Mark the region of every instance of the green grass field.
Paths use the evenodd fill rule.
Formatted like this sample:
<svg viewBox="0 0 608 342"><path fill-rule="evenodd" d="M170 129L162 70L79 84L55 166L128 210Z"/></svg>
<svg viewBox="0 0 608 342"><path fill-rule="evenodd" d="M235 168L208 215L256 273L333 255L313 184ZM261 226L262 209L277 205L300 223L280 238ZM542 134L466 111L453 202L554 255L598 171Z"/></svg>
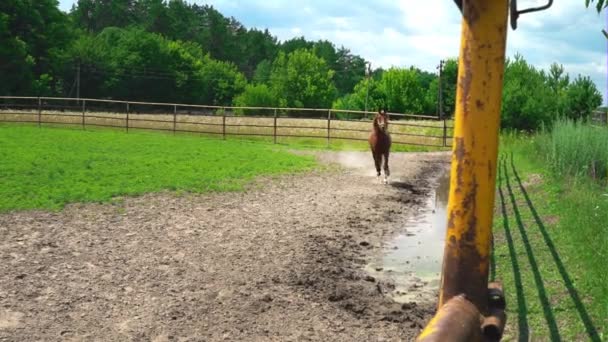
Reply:
<svg viewBox="0 0 608 342"><path fill-rule="evenodd" d="M498 190L494 218L495 249L494 254L495 278L503 283L506 295L508 322L504 341L538 341L605 341L608 337L608 267L606 263L608 256L608 188L600 182L592 180L586 173L575 176L561 176L550 167L540 152L539 145L547 141L547 137L518 137L504 135L501 140L501 151L503 159L497 181ZM513 163L509 160L512 152Z"/></svg>
<svg viewBox="0 0 608 342"><path fill-rule="evenodd" d="M284 147L233 140L206 139L197 136L181 135L174 136L155 132L129 132L100 129L93 131L59 128L40 128L33 126L9 124L0 124L0 212L24 209L60 209L68 202L101 202L110 200L113 196L134 195L164 190L201 192L240 190L246 182L259 175L272 175L311 169L315 164L312 157L294 155L287 152Z"/></svg>

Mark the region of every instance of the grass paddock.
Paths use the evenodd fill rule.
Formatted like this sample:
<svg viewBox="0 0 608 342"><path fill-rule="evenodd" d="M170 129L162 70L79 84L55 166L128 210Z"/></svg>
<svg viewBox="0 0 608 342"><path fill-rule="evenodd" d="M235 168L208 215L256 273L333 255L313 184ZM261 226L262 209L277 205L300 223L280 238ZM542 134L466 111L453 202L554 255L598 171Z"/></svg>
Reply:
<svg viewBox="0 0 608 342"><path fill-rule="evenodd" d="M160 134L155 132L126 132L110 130L85 131L62 128L40 128L28 125L0 124L0 206L0 212L24 209L61 209L66 203L75 202L107 201L116 196L125 195L134 195L163 190L200 192L240 190L246 182L256 176L277 174L307 170L315 165L313 157L299 156L287 152L284 147L265 144L254 144L236 140L201 139L197 136Z"/></svg>

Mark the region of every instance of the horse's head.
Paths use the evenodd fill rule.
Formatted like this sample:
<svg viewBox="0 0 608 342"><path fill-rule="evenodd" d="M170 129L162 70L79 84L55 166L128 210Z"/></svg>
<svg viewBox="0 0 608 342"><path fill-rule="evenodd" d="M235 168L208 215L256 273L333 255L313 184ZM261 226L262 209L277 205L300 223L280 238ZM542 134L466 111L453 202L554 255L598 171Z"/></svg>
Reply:
<svg viewBox="0 0 608 342"><path fill-rule="evenodd" d="M378 127L381 131L386 132L388 128L388 117L384 109L381 109L376 115L374 119L374 124L378 126Z"/></svg>

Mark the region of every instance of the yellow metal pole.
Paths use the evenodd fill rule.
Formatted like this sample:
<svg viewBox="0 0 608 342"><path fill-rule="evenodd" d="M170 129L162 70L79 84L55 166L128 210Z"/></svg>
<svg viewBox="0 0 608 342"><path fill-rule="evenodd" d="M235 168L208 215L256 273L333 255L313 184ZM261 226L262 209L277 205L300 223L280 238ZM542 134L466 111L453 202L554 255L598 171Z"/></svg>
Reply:
<svg viewBox="0 0 608 342"><path fill-rule="evenodd" d="M444 304L415 341L420 342L448 342L452 341L457 342L478 342L482 341L482 331L481 327L480 314L476 307L462 296L455 296Z"/></svg>
<svg viewBox="0 0 608 342"><path fill-rule="evenodd" d="M487 314L488 275L495 188L499 125L507 30L508 0L463 0L462 5L463 19L462 24L454 134L452 153L451 178L448 206L448 223L444 253L441 287L439 302L439 309L453 297L462 294L475 305L481 314Z"/></svg>

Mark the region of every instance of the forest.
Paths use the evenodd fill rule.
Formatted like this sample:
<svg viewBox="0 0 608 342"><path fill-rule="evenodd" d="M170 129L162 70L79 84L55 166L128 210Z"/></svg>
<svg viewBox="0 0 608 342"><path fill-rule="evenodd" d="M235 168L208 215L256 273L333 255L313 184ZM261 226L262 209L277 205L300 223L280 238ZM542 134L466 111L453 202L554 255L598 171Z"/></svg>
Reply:
<svg viewBox="0 0 608 342"><path fill-rule="evenodd" d="M268 29L246 27L235 18L225 16L212 6L192 4L182 0L79 0L68 13L61 11L56 0L3 0L0 7L0 95L25 96L57 96L218 105L353 109L357 110L385 108L392 112L433 115L453 116L458 66L458 56L446 56L440 83L437 71L429 72L412 65L366 71L368 61L345 47L326 40L311 41L302 36L280 42ZM602 103L602 96L588 75L579 75L571 79L560 63L553 63L548 70L537 69L519 54L507 59L504 81L501 122L503 128L534 131L558 118L585 119ZM439 104L439 86L443 95Z"/></svg>

